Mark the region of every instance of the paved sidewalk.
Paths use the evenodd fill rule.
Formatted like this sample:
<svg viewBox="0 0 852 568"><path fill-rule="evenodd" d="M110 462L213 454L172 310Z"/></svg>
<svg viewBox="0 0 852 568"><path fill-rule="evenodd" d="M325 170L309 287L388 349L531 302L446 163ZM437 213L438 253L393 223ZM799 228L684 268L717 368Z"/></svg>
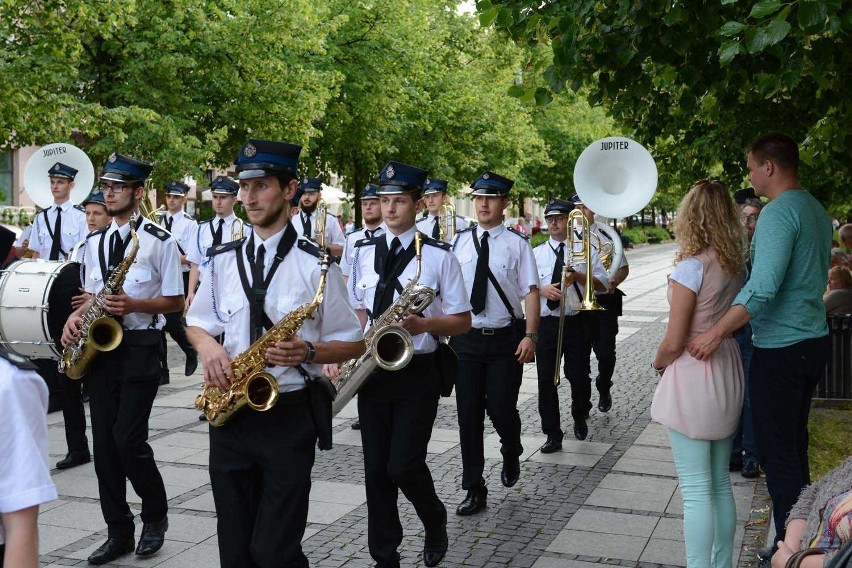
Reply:
<svg viewBox="0 0 852 568"><path fill-rule="evenodd" d="M628 251L632 271L623 288L628 295L620 325L613 409L604 415L593 408L586 442L572 440L567 380L561 390L564 429L567 435L562 452L543 456L538 450L544 440L539 427L535 365L526 367L519 402L523 426L522 474L519 483L509 490L501 486L499 440L490 424L486 425L486 479L490 490L486 511L464 519L451 513L466 494L461 488L461 459L454 398L442 399L429 448L429 461L439 494L449 509L450 549L442 566L588 568L596 564L639 566L686 566L682 538L682 503L665 430L650 421L649 409L657 379L648 365L664 332L667 313L664 278L671 269L673 244ZM166 484L170 507L170 528L164 548L156 556L143 560L131 554L113 563L120 566L211 567L219 566L215 515L208 473L208 425L200 422L192 404L199 390L200 375L183 378L183 356L174 344L170 343L171 384L161 388L152 412L150 440ZM357 411L352 403L335 420L335 449L317 454L304 549L313 567L372 567L366 540L367 514L360 434L349 427ZM42 566L87 565L85 559L106 537L93 465L52 472L61 499L40 509ZM767 511L764 485L732 474L737 510L735 563L744 568L754 562L754 549L764 542ZM410 504L401 495L400 506L405 535L401 549L403 566L420 566L424 531ZM61 412L48 416L51 459L54 463L66 454ZM129 499L137 513L139 500L128 483Z"/></svg>

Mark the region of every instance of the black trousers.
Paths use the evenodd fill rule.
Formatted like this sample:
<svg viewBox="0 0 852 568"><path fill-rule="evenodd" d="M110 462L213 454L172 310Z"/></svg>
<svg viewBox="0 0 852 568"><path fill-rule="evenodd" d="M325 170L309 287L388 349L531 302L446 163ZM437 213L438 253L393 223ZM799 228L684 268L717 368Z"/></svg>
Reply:
<svg viewBox="0 0 852 568"><path fill-rule="evenodd" d="M759 461L766 474L766 484L772 501L776 535L774 542L784 539L786 518L798 498L801 491L810 481L808 458L808 434L807 425L813 391L824 372L830 353L830 341L827 337L805 340L783 348L760 348L755 346L749 372L750 400Z"/></svg>
<svg viewBox="0 0 852 568"><path fill-rule="evenodd" d="M591 399L590 358L592 343L590 329L594 315L581 313L573 316L566 316L563 331L562 351L564 368L564 377L569 381L571 388L571 411L573 418L584 418L592 408ZM554 385L559 317L541 317L539 329L539 339L536 350L539 408L543 432L547 435L559 440L563 439L557 387Z"/></svg>
<svg viewBox="0 0 852 568"><path fill-rule="evenodd" d="M168 333L186 355L196 353L187 336L185 326L185 321L183 315L183 309L175 312L164 314L166 320L162 335L160 357L162 370L164 375L168 375L169 369L167 359L167 352L166 333ZM183 276L185 294L188 287L189 273L184 271Z"/></svg>
<svg viewBox="0 0 852 568"><path fill-rule="evenodd" d="M592 346L598 362L598 375L596 379L596 387L599 393L609 394L612 384L612 379L616 362L616 337L618 333L618 312L610 309L605 309L594 314L599 323L597 340L593 342Z"/></svg>
<svg viewBox="0 0 852 568"><path fill-rule="evenodd" d="M121 538L131 537L134 533L133 515L126 501L126 486L125 479L129 479L135 491L142 499L142 522L156 522L162 520L168 509L164 484L155 462L152 448L148 443L148 423L153 402L159 386L158 343L159 330L132 332L125 330L122 344L114 351L97 355L85 375L90 401L95 469L98 480L100 501L109 536Z"/></svg>
<svg viewBox="0 0 852 568"><path fill-rule="evenodd" d="M245 408L224 425L210 428L210 474L216 511L220 560L222 568L277 567L300 567L309 565L300 545L307 521L312 466L314 462L317 437L308 402L307 390L281 394L275 406L264 413Z"/></svg>
<svg viewBox="0 0 852 568"><path fill-rule="evenodd" d="M50 406L54 409L62 408L63 413L65 433L68 452L89 452L86 430L85 411L82 395L82 381L69 379L66 375L58 371L57 361L47 359L33 360L39 370L39 373L48 385L50 394Z"/></svg>
<svg viewBox="0 0 852 568"><path fill-rule="evenodd" d="M398 494L400 490L412 504L427 531L438 531L446 516L446 510L436 493L432 476L426 463L427 449L437 411L440 385L440 380L436 372L434 354L416 355L404 369L394 372L380 370L367 381L358 394L358 410L364 454L366 491L368 510L368 543L371 556L382 566L399 566L397 550L402 541L403 531L397 506Z"/></svg>
<svg viewBox="0 0 852 568"><path fill-rule="evenodd" d="M477 328L451 339L451 345L458 355L459 363L457 380L455 385L463 464L462 487L466 490L484 486L484 422L486 411L500 438L503 458L515 458L523 452L520 439L521 424L517 403L521 383L522 367L514 355L520 341L514 326L496 330L494 335L484 335Z"/></svg>

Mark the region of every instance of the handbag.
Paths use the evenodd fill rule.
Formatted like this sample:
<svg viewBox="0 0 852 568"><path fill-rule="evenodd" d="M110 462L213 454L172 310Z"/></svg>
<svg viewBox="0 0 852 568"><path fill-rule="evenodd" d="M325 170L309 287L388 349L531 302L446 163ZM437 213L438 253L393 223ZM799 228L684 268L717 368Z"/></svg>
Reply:
<svg viewBox="0 0 852 568"><path fill-rule="evenodd" d="M317 447L321 450L328 450L332 448L332 420L333 416L332 403L336 395L336 391L329 378L323 375L308 375L300 365L298 368L302 374L307 386L310 410L318 438Z"/></svg>
<svg viewBox="0 0 852 568"><path fill-rule="evenodd" d="M794 553L788 558L785 568L800 568L802 561L808 556L820 554L825 554L825 549L819 548L806 548L808 549L801 550Z"/></svg>
<svg viewBox="0 0 852 568"><path fill-rule="evenodd" d="M828 563L825 564L825 568L852 568L852 541L849 541L840 548Z"/></svg>
<svg viewBox="0 0 852 568"><path fill-rule="evenodd" d="M455 351L448 343L438 340L436 355L436 367L440 376L440 395L443 397L448 397L452 395L458 372L458 357Z"/></svg>

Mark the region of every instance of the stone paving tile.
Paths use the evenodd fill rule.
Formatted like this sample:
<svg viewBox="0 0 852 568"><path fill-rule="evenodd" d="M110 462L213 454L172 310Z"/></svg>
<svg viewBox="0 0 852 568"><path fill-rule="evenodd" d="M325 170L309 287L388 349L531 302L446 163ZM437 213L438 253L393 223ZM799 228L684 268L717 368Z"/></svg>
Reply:
<svg viewBox="0 0 852 568"><path fill-rule="evenodd" d="M565 529L556 538L547 548L547 552L552 552L597 557L606 557L627 560L639 560L648 538L621 535L617 540L617 546L612 536L605 534Z"/></svg>
<svg viewBox="0 0 852 568"><path fill-rule="evenodd" d="M181 432L167 435L158 438L155 442L160 445L199 450L208 449L209 445L208 435L205 433ZM197 410L194 414L198 415Z"/></svg>
<svg viewBox="0 0 852 568"><path fill-rule="evenodd" d="M642 537L651 537L659 520L666 520L651 516L628 514L581 508L573 516L565 527L566 529L615 535L622 535Z"/></svg>
<svg viewBox="0 0 852 568"><path fill-rule="evenodd" d="M360 505L366 502L366 490L363 484L350 484L324 481L320 480L312 482L309 500L312 502L322 502L355 505Z"/></svg>
<svg viewBox="0 0 852 568"><path fill-rule="evenodd" d="M213 545L201 544L175 555L158 565L158 568L185 568L190 566L194 566L206 568L218 568L220 565L218 547Z"/></svg>
<svg viewBox="0 0 852 568"><path fill-rule="evenodd" d="M53 526L39 523L39 554L43 555L64 547L68 545L76 542L93 534L92 530Z"/></svg>
<svg viewBox="0 0 852 568"><path fill-rule="evenodd" d="M635 475L630 475L614 473L608 473L597 487L617 490L650 493L664 494L671 497L677 486L677 481L668 479Z"/></svg>
<svg viewBox="0 0 852 568"><path fill-rule="evenodd" d="M171 429L191 424L198 424L199 411L192 409L179 408L177 409L170 409L166 412L152 417L149 422L151 428L158 429Z"/></svg>
<svg viewBox="0 0 852 568"><path fill-rule="evenodd" d="M633 459L622 457L613 467L613 471L664 476L675 478L677 477L676 471L673 463L655 460Z"/></svg>
<svg viewBox="0 0 852 568"><path fill-rule="evenodd" d="M202 511L215 512L215 506L212 494L212 491L208 491L199 496L181 503L181 507L187 509Z"/></svg>
<svg viewBox="0 0 852 568"><path fill-rule="evenodd" d="M670 448L664 448L645 446L640 446L634 445L627 449L623 455L624 459L639 460L652 460L673 463L673 457Z"/></svg>
<svg viewBox="0 0 852 568"><path fill-rule="evenodd" d="M667 494L663 493L647 493L635 491L625 491L615 490L597 487L585 502L586 505L590 505L620 509L626 509L657 512L660 513L664 512L671 499L671 493Z"/></svg>
<svg viewBox="0 0 852 568"><path fill-rule="evenodd" d="M144 568L154 566L161 566L169 559L187 550L196 548L189 543L172 540L167 538L164 543L163 547L154 555L149 557L139 557L132 553L121 557L111 562L110 565L139 567ZM69 553L68 558L84 560L104 542L100 540L70 554ZM196 565L197 559L192 565Z"/></svg>
<svg viewBox="0 0 852 568"><path fill-rule="evenodd" d="M103 520L100 505L95 503L68 502L63 505L40 514L39 519L39 524L61 527L79 529L86 527L103 527Z"/></svg>
<svg viewBox="0 0 852 568"><path fill-rule="evenodd" d="M209 450L200 450L202 451L197 451L183 458L176 460L175 459L176 463L189 464L194 465L205 466L209 466Z"/></svg>
<svg viewBox="0 0 852 568"><path fill-rule="evenodd" d="M601 457L596 455L561 451L549 454L543 454L538 451L529 457L529 461L569 466L574 466L592 468L600 461Z"/></svg>
<svg viewBox="0 0 852 568"><path fill-rule="evenodd" d="M684 545L682 541L657 539L651 538L647 544L639 559L640 563L641 562L679 566L687 566Z"/></svg>
<svg viewBox="0 0 852 568"><path fill-rule="evenodd" d="M532 566L532 568L590 568L608 565L603 563L596 563L573 560L567 560L558 558L544 557L539 557Z"/></svg>

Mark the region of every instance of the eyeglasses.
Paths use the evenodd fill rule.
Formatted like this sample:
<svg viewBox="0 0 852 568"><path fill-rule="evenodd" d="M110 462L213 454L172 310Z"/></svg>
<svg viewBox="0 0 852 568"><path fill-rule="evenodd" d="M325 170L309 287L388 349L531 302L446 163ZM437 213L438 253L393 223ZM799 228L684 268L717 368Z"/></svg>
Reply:
<svg viewBox="0 0 852 568"><path fill-rule="evenodd" d="M109 190L116 194L121 194L130 187L129 184L120 183L116 183L112 184L102 182L100 185L100 191L103 193L107 193Z"/></svg>
<svg viewBox="0 0 852 568"><path fill-rule="evenodd" d="M567 220L567 216L561 215L556 215L554 216L550 216L546 217L546 221L549 225L550 224L558 222L563 222Z"/></svg>
<svg viewBox="0 0 852 568"><path fill-rule="evenodd" d="M758 221L758 215L756 214L751 214L753 215L742 216L740 217L742 222L755 223Z"/></svg>

